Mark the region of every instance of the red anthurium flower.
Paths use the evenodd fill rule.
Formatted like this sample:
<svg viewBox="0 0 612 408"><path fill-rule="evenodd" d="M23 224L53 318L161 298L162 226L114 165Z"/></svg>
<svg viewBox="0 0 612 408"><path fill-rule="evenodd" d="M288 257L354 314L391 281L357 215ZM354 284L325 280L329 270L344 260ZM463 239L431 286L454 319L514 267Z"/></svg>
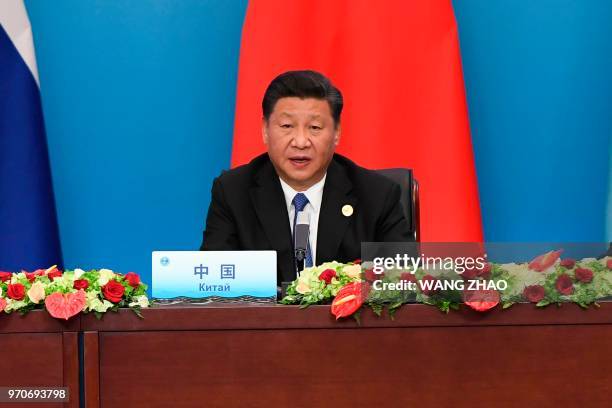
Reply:
<svg viewBox="0 0 612 408"><path fill-rule="evenodd" d="M555 263L559 258L563 250L559 250L555 251L551 251L539 256L532 260L529 264L529 269L537 271L542 272L547 269Z"/></svg>
<svg viewBox="0 0 612 408"><path fill-rule="evenodd" d="M363 303L366 295L365 285L361 282L354 282L346 285L338 292L331 305L331 312L337 319L351 315L359 309Z"/></svg>
<svg viewBox="0 0 612 408"><path fill-rule="evenodd" d="M86 307L86 296L84 290L80 290L72 293L66 293L56 292L51 294L45 298L45 306L50 315L56 318L68 320L69 318L78 314Z"/></svg>
<svg viewBox="0 0 612 408"><path fill-rule="evenodd" d="M473 309L477 311L483 312L491 309L498 305L500 301L500 295L498 291L494 290L467 290L463 292L463 297L464 303Z"/></svg>
<svg viewBox="0 0 612 408"><path fill-rule="evenodd" d="M0 282L5 282L10 281L11 277L12 277L12 273L10 272L0 271Z"/></svg>
<svg viewBox="0 0 612 408"><path fill-rule="evenodd" d="M47 272L46 276L52 281L57 277L61 277L62 276L62 272L58 269L57 268L53 268Z"/></svg>

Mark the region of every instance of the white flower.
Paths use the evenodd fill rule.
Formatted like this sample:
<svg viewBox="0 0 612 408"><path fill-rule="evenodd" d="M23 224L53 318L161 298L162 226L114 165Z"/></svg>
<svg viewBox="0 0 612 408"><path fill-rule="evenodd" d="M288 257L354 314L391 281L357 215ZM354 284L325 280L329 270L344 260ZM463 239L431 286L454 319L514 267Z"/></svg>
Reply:
<svg viewBox="0 0 612 408"><path fill-rule="evenodd" d="M26 302L22 300L20 301L15 300L10 298L9 298L5 300L7 300L7 304L5 308L5 312L15 311L18 310L23 307L26 306Z"/></svg>
<svg viewBox="0 0 612 408"><path fill-rule="evenodd" d="M612 256L606 256L599 260L602 266L607 267L607 262L612 259Z"/></svg>
<svg viewBox="0 0 612 408"><path fill-rule="evenodd" d="M100 269L99 272L98 285L103 286L107 284L109 280L111 280L114 276L115 278L115 274L112 270L106 269Z"/></svg>
<svg viewBox="0 0 612 408"><path fill-rule="evenodd" d="M74 273L74 279L76 280L80 278L85 272L85 271L79 268L78 268L73 271Z"/></svg>
<svg viewBox="0 0 612 408"><path fill-rule="evenodd" d="M103 313L113 306L113 304L106 300L103 301L98 298L97 293L93 292L86 292L86 306L87 310L91 311L95 311Z"/></svg>
<svg viewBox="0 0 612 408"><path fill-rule="evenodd" d="M131 307L136 306L141 306L139 307L143 308L149 307L149 301L146 295L140 295L135 298L135 301L129 303L130 308Z"/></svg>
<svg viewBox="0 0 612 408"><path fill-rule="evenodd" d="M597 297L606 297L612 295L612 272L607 270L602 271L604 272L594 274L593 281L593 288L595 289Z"/></svg>
<svg viewBox="0 0 612 408"><path fill-rule="evenodd" d="M527 264L519 264L511 263L509 264L501 264L500 267L508 272L510 276L515 278L516 283L503 292L509 296L521 294L525 287L533 285L543 285L546 279L546 272L539 272L529 269Z"/></svg>
<svg viewBox="0 0 612 408"><path fill-rule="evenodd" d="M355 264L353 265L349 265L345 266L342 270L346 275L352 278L359 278L361 275L361 265Z"/></svg>
<svg viewBox="0 0 612 408"><path fill-rule="evenodd" d="M38 304L40 301L45 299L45 285L38 281L33 283L31 287L28 291L27 294L29 298L32 303Z"/></svg>
<svg viewBox="0 0 612 408"><path fill-rule="evenodd" d="M311 292L311 276L302 274L298 279L298 283L296 287L296 291L301 294L306 294L310 292Z"/></svg>
<svg viewBox="0 0 612 408"><path fill-rule="evenodd" d="M92 310L103 313L113 306L113 304L107 300L101 301L99 299L95 299L90 306L90 310Z"/></svg>
<svg viewBox="0 0 612 408"><path fill-rule="evenodd" d="M72 289L73 285L73 278L72 274L68 273L67 273L59 277L54 278L50 285L51 285L56 289L62 290L65 289Z"/></svg>
<svg viewBox="0 0 612 408"><path fill-rule="evenodd" d="M14 274L12 275L11 280L11 284L17 283L18 281L19 280L26 279L26 276L24 272L19 272L21 273Z"/></svg>

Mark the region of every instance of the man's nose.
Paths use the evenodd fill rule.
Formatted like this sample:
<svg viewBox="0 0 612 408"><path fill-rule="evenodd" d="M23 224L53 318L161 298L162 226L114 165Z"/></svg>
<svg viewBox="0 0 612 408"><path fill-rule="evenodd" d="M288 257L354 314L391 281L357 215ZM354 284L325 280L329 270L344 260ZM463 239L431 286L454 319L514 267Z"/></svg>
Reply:
<svg viewBox="0 0 612 408"><path fill-rule="evenodd" d="M301 149L302 149L306 148L310 146L310 140L309 135L306 129L300 128L298 128L296 133L293 139L293 143L294 147Z"/></svg>

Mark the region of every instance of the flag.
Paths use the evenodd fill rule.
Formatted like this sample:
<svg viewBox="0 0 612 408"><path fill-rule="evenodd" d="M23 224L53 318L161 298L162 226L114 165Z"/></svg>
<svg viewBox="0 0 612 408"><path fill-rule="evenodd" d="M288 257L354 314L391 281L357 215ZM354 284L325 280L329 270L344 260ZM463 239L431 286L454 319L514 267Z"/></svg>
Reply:
<svg viewBox="0 0 612 408"><path fill-rule="evenodd" d="M277 75L287 70L312 69L325 74L342 91L345 103L342 120L342 134L338 151L365 167L377 169L398 167L412 168L420 185L421 235L423 241L482 241L482 229L476 176L469 127L456 24L450 0L429 0L413 1L391 0L382 2L358 1L294 0L289 8L283 0L250 0L243 28L239 68L232 161L232 166L241 165L265 150L261 137L261 100L268 84Z"/></svg>
<svg viewBox="0 0 612 408"><path fill-rule="evenodd" d="M1 0L0 5L0 270L11 271L30 270L62 264L61 253L47 147L31 28L25 7L21 0Z"/></svg>

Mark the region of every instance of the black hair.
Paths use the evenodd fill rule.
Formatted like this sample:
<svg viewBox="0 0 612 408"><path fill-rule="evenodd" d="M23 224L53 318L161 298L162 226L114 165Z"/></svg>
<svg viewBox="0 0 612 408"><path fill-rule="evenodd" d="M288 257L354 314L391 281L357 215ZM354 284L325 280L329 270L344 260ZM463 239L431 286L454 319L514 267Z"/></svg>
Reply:
<svg viewBox="0 0 612 408"><path fill-rule="evenodd" d="M267 122L278 100L285 97L312 98L324 100L328 101L335 126L340 123L340 118L343 106L343 98L340 90L335 87L328 78L318 72L310 70L302 70L298 71L289 71L281 74L274 79L268 86L265 92L262 103L263 116Z"/></svg>

